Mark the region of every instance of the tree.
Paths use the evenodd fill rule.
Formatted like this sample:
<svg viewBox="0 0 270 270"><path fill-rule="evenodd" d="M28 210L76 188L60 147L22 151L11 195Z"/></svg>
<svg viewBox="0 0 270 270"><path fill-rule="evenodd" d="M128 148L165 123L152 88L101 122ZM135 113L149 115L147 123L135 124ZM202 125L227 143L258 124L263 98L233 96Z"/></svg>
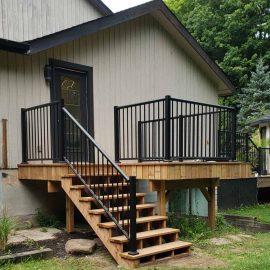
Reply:
<svg viewBox="0 0 270 270"><path fill-rule="evenodd" d="M255 68L257 60L260 56L266 63L270 63L270 0L165 0L167 4L185 26L210 56L225 72L238 89L245 87L249 79L249 75Z"/></svg>
<svg viewBox="0 0 270 270"><path fill-rule="evenodd" d="M270 113L270 75L269 66L265 65L262 59L259 60L256 66L256 71L251 73L251 77L246 87L242 89L242 93L238 95L239 97L240 110L238 116L238 123L240 127L241 127L243 131L249 131L250 129L249 124L253 121L266 115Z"/></svg>

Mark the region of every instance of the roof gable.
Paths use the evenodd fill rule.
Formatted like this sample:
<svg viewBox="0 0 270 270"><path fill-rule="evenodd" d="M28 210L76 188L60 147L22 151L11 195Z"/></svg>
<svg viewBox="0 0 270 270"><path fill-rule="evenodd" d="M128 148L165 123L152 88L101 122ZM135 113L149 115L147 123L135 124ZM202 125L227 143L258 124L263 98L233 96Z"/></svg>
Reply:
<svg viewBox="0 0 270 270"><path fill-rule="evenodd" d="M100 0L20 0L0 0L0 38L21 42L34 39L54 33L58 32L83 23L108 15L112 14L109 8Z"/></svg>
<svg viewBox="0 0 270 270"><path fill-rule="evenodd" d="M42 51L91 34L131 20L149 14L151 15L164 26L178 42L179 46L184 47L186 52L191 56L204 72L208 74L218 86L219 95L224 96L232 94L235 88L228 78L215 62L211 60L209 56L205 52L197 42L175 16L161 0L155 0L114 14L91 21L39 38L23 43L25 47L21 47L22 43L18 43L19 53L32 54L38 53ZM5 41L0 41L0 48L7 50L8 44L4 47ZM12 42L11 48L14 53L16 44Z"/></svg>

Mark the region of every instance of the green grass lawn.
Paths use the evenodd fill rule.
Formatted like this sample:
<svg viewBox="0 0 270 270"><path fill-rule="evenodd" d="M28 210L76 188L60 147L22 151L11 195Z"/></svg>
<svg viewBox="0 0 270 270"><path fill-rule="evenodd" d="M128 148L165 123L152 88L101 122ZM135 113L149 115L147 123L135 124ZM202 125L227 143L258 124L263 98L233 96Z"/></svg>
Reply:
<svg viewBox="0 0 270 270"><path fill-rule="evenodd" d="M208 228L205 221L199 218L178 217L174 215L169 215L168 225L180 229L180 235L183 240L193 242L192 255L188 257L176 260L172 260L162 264L145 268L143 270L171 270L176 269L180 270L187 269L197 270L201 269L224 270L270 270L270 233L260 234L253 234L243 237L241 231L227 224L221 216L218 216L216 229L212 231ZM45 260L30 260L22 263L5 265L0 268L4 270L116 270L120 269L113 260L107 251L98 249L93 255L78 257L56 258ZM215 238L222 238L231 242L224 245L215 245L208 239ZM231 240L234 236L239 236L241 241ZM264 208L262 212L268 212L261 216L269 214L268 208Z"/></svg>
<svg viewBox="0 0 270 270"><path fill-rule="evenodd" d="M216 246L204 240L200 243L195 243L193 253L197 257L205 258L206 265L192 268L188 267L181 267L181 260L190 260L192 267L192 258L194 255L188 258L180 259L171 264L171 263L145 268L151 270L190 269L197 270L202 269L225 270L270 270L270 233L266 234L257 234L253 235L254 239L247 239L240 242L234 242L231 244L220 246ZM3 270L72 270L115 270L119 269L116 265L110 258L109 254L102 251L97 251L95 255L86 257L72 257L64 259L56 258L45 260L38 260L21 263L2 266ZM210 260L217 260L223 262L223 266L210 267L206 264L212 261ZM185 261L185 266L189 265L188 261Z"/></svg>
<svg viewBox="0 0 270 270"><path fill-rule="evenodd" d="M270 223L270 204L260 204L262 205L258 205L246 207L242 207L225 211L226 214L239 215L239 216L256 217L259 222L268 223Z"/></svg>
<svg viewBox="0 0 270 270"><path fill-rule="evenodd" d="M255 239L251 239L241 242L235 242L232 244L221 246L217 246L205 244L199 245L203 253L207 254L215 258L221 259L227 263L229 267L217 268L212 268L221 270L225 269L236 270L251 270L255 269L262 270L270 270L270 233L266 234L255 234Z"/></svg>

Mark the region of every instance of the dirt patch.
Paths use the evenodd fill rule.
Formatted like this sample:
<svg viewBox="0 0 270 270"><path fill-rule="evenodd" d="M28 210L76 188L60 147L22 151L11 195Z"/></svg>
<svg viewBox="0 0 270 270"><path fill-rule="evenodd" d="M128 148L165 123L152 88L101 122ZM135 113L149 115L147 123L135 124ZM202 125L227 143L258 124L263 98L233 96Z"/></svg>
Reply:
<svg viewBox="0 0 270 270"><path fill-rule="evenodd" d="M247 234L240 234L234 235L230 234L220 238L213 238L209 239L209 242L214 245L218 246L225 245L233 244L235 242L241 242L248 239L256 239L252 236Z"/></svg>
<svg viewBox="0 0 270 270"><path fill-rule="evenodd" d="M11 244L9 244L6 251L5 252L1 251L0 250L0 255L14 254L15 253L26 251L30 251L35 249L46 248L51 248L53 251L54 256L57 257L61 258L69 256L65 251L65 244L68 240L73 239L93 239L97 237L92 233L86 232L77 232L70 234L67 233L63 231L59 232L54 235L55 239L49 239L41 241L39 241L27 240L21 243L15 244L17 243Z"/></svg>
<svg viewBox="0 0 270 270"><path fill-rule="evenodd" d="M232 243L231 241L225 238L213 238L209 240L210 243L217 246L223 245L227 245Z"/></svg>

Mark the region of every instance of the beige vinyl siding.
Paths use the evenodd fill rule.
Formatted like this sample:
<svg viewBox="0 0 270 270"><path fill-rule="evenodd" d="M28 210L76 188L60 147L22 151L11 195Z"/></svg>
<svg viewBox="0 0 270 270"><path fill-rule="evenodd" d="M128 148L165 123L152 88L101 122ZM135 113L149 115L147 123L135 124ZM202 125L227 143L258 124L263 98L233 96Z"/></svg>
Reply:
<svg viewBox="0 0 270 270"><path fill-rule="evenodd" d="M85 22L93 20L102 16L99 11L90 4L88 0L0 0L0 37L3 38L18 41L25 41L30 40L56 32Z"/></svg>
<svg viewBox="0 0 270 270"><path fill-rule="evenodd" d="M49 85L44 81L43 69L49 58L61 59L67 61L92 66L94 74L94 110L95 138L109 154L113 155L114 144L113 131L113 105L121 105L163 97L168 94L174 97L209 103L217 104L218 98L216 88L211 81L193 62L184 52L169 34L150 16L146 16L131 22L120 25L70 43L54 48L33 56L22 56L10 53L0 52L0 118L8 118L9 164L14 168L21 159L20 116L20 108L43 103L49 101L50 97Z"/></svg>

